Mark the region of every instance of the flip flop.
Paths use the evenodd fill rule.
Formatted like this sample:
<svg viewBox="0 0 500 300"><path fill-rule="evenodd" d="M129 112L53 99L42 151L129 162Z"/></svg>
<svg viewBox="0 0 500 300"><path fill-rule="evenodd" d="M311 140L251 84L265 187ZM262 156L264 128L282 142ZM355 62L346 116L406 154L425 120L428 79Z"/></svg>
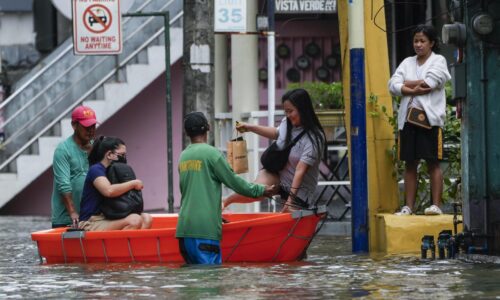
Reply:
<svg viewBox="0 0 500 300"><path fill-rule="evenodd" d="M437 206L435 205L431 205L431 206L425 209L424 212L425 215L441 215L442 213L441 209Z"/></svg>
<svg viewBox="0 0 500 300"><path fill-rule="evenodd" d="M412 210L407 206L403 206L400 212L396 212L395 215L412 215Z"/></svg>

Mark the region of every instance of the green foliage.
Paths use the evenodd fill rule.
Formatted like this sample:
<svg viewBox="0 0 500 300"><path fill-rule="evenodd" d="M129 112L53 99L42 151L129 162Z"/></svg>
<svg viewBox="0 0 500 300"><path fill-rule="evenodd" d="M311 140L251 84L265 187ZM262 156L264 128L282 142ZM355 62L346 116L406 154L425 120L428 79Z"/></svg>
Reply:
<svg viewBox="0 0 500 300"><path fill-rule="evenodd" d="M380 107L378 103L378 97L372 93L371 93L368 100L368 105L369 109L368 112L369 116L376 118L377 118L380 116L380 112L379 111ZM387 110L385 109L387 108L383 107L384 110Z"/></svg>
<svg viewBox="0 0 500 300"><path fill-rule="evenodd" d="M336 82L328 83L317 81L307 81L300 83L292 83L288 84L287 89L288 90L299 88L303 88L310 94L313 104L316 109L344 109L344 103L342 91L342 82Z"/></svg>
<svg viewBox="0 0 500 300"><path fill-rule="evenodd" d="M458 198L458 185L461 172L461 145L460 130L461 126L460 121L455 116L455 109L451 106L447 104L445 125L443 129L444 157L441 166L443 175L444 185L442 200L444 204ZM398 160L397 151L397 144L398 126L397 122L398 114L397 109L401 100L400 97L393 97L393 103L394 111L393 116L389 115L385 106L379 106L376 95L370 95L369 103L372 111L368 112L371 116L378 117L380 112L387 119L393 130L396 142L392 148L388 150L388 155L392 158L394 168L393 175L399 182L403 179L404 169L404 162ZM418 185L415 206L415 212L421 212L430 204L430 185L427 167L425 163L420 163L417 172L418 180ZM449 83L445 87L447 98L451 97L451 89ZM404 198L401 194L400 201L404 206Z"/></svg>

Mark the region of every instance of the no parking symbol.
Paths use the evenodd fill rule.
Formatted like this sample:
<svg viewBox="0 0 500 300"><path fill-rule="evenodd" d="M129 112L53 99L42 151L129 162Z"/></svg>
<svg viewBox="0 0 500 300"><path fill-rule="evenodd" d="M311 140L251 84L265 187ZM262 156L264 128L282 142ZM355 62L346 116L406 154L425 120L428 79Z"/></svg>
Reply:
<svg viewBox="0 0 500 300"><path fill-rule="evenodd" d="M96 55L103 54L120 54L122 49L121 32L121 24L119 0L73 0L73 14L74 50L75 54L92 54Z"/></svg>
<svg viewBox="0 0 500 300"><path fill-rule="evenodd" d="M97 33L102 33L108 30L112 23L112 15L109 9L105 6L98 4L94 4L96 5L89 6L85 11L83 15L83 22L85 26L90 32Z"/></svg>

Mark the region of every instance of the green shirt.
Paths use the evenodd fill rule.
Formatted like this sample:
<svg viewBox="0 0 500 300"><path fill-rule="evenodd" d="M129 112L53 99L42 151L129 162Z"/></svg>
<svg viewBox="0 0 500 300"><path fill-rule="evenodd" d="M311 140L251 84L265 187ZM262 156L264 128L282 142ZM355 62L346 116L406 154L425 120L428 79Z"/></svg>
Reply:
<svg viewBox="0 0 500 300"><path fill-rule="evenodd" d="M250 183L235 174L220 151L213 147L205 143L196 143L188 146L181 154L179 162L180 188L182 196L181 201L181 207L177 226L176 237L181 238L199 238L215 240L221 240L222 235L221 204L222 190L221 183L242 195L250 197L259 197L263 195L265 188L263 185Z"/></svg>
<svg viewBox="0 0 500 300"><path fill-rule="evenodd" d="M77 145L72 135L58 145L54 153L53 160L53 169L54 181L51 201L52 211L52 224L66 224L68 225L72 223L63 201L62 194L71 193L75 209L79 213L81 197L85 179L89 168L88 158L88 154Z"/></svg>

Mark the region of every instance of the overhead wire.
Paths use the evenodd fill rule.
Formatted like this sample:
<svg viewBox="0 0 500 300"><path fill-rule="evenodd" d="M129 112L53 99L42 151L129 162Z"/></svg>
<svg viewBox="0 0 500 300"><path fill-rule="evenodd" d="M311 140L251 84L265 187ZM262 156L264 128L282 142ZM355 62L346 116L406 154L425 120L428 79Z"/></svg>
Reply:
<svg viewBox="0 0 500 300"><path fill-rule="evenodd" d="M414 24L409 26L404 27L394 31L389 31L383 28L381 25L377 24L377 18L378 16L385 7L390 4L391 5L411 4L414 5L425 5L425 3L418 2L412 1L396 2L395 0L389 1L391 0L384 1L384 5L383 5L377 9L377 11L374 16L373 13L374 8L373 1L373 0L372 1L372 15L371 19L375 27L376 27L382 31L391 34L401 32L415 28L418 24ZM448 15L454 10L447 10L443 12L435 15L430 18L423 21L425 23L446 15ZM461 9L459 8L454 8L457 9Z"/></svg>

